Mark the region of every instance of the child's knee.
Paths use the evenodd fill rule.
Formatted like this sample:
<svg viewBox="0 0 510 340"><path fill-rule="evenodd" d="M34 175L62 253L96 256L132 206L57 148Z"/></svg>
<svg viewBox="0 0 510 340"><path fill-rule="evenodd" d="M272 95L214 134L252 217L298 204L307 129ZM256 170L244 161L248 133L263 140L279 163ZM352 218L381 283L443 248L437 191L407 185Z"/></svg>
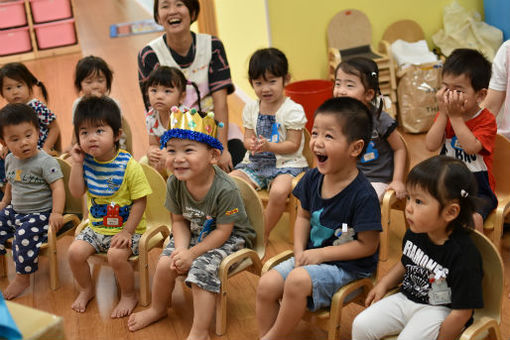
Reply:
<svg viewBox="0 0 510 340"><path fill-rule="evenodd" d="M301 267L292 270L285 281L284 292L288 293L300 295L305 295L307 296L311 294L312 287L312 283L311 278L307 271Z"/></svg>
<svg viewBox="0 0 510 340"><path fill-rule="evenodd" d="M83 241L76 241L72 242L68 250L68 258L70 262L74 263L83 262L87 260L91 253L90 248L94 249L89 244Z"/></svg>
<svg viewBox="0 0 510 340"><path fill-rule="evenodd" d="M107 254L108 264L114 268L125 264L132 253L130 249L128 248L109 248Z"/></svg>
<svg viewBox="0 0 510 340"><path fill-rule="evenodd" d="M283 290L284 282L283 278L279 273L274 270L271 270L263 275L259 280L256 293L258 299L273 299L280 298L283 294Z"/></svg>
<svg viewBox="0 0 510 340"><path fill-rule="evenodd" d="M269 196L270 194L270 198L283 203L288 197L291 191L291 186L290 182L288 183L283 183L281 182L276 185L272 185L270 191Z"/></svg>

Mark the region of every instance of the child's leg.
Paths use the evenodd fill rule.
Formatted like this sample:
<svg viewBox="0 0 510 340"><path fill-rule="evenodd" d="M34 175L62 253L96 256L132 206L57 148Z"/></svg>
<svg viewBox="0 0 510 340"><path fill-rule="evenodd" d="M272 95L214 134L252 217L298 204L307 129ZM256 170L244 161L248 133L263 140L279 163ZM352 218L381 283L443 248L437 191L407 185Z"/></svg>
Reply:
<svg viewBox="0 0 510 340"><path fill-rule="evenodd" d="M193 305L194 313L192 327L186 340L206 340L210 339L209 334L209 330L214 312L217 296L218 295L200 288L196 284L192 284Z"/></svg>
<svg viewBox="0 0 510 340"><path fill-rule="evenodd" d="M108 261L114 272L121 291L121 298L111 315L111 318L120 318L129 315L136 306L138 301L134 286L134 271L132 265L128 262L128 258L132 255L132 250L129 248L110 248L107 253Z"/></svg>
<svg viewBox="0 0 510 340"><path fill-rule="evenodd" d="M257 188L256 184L253 181L247 174L240 170L233 170L233 171L229 173L229 175L241 178L251 185L252 187Z"/></svg>
<svg viewBox="0 0 510 340"><path fill-rule="evenodd" d="M71 307L74 310L81 313L85 312L87 304L94 296L94 288L92 282L89 265L88 265L87 260L92 254L96 253L96 249L88 242L81 240L75 240L70 246L68 250L68 259L73 275L79 286L79 294Z"/></svg>
<svg viewBox="0 0 510 340"><path fill-rule="evenodd" d="M283 174L277 176L272 183L271 188L269 194L269 200L266 208L264 213L265 217L265 239L267 240L270 233L277 223L285 209L286 205L286 201L292 189L292 181L293 177L287 174Z"/></svg>
<svg viewBox="0 0 510 340"><path fill-rule="evenodd" d="M442 306L435 306L411 302L414 308L413 309L410 317L405 327L401 332L398 338L399 340L412 339L420 340L437 339L442 323L450 313L452 309Z"/></svg>
<svg viewBox="0 0 510 340"><path fill-rule="evenodd" d="M167 309L175 284L175 279L177 278L178 274L170 268L171 261L169 256L163 256L159 259L153 280L152 291L152 302L151 307L141 312L133 313L128 320L128 327L130 331L135 331L144 327L163 318L167 315Z"/></svg>
<svg viewBox="0 0 510 340"><path fill-rule="evenodd" d="M379 201L381 202L388 186L389 185L388 183L380 182L371 182L372 187L373 187L377 194Z"/></svg>
<svg viewBox="0 0 510 340"><path fill-rule="evenodd" d="M260 336L265 335L273 325L277 317L280 306L279 301L283 295L284 280L281 274L275 270L271 270L266 273L260 278L257 289L256 302L256 314Z"/></svg>

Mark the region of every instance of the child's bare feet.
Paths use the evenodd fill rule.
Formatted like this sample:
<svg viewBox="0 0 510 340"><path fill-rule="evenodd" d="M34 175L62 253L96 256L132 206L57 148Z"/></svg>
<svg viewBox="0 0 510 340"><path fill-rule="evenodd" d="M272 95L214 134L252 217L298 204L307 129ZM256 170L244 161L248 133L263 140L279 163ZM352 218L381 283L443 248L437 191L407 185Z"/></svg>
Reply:
<svg viewBox="0 0 510 340"><path fill-rule="evenodd" d="M71 307L71 308L77 312L82 313L86 311L86 308L89 301L95 296L94 287L92 286L80 292L78 296L75 300Z"/></svg>
<svg viewBox="0 0 510 340"><path fill-rule="evenodd" d="M145 310L131 315L128 321L128 329L131 331L135 331L143 328L167 316L166 310L160 312L151 307L151 308Z"/></svg>
<svg viewBox="0 0 510 340"><path fill-rule="evenodd" d="M24 290L30 286L30 275L28 274L16 274L15 278L8 286L3 293L5 299L8 300L15 298L21 294Z"/></svg>
<svg viewBox="0 0 510 340"><path fill-rule="evenodd" d="M193 334L191 331L187 338L187 340L210 340L210 336L209 335L207 331L205 334L196 334L198 333Z"/></svg>
<svg viewBox="0 0 510 340"><path fill-rule="evenodd" d="M111 315L111 318L121 318L130 315L133 310L136 306L138 302L138 300L136 296L136 293L135 293L131 295L121 295L121 298L119 302L113 311Z"/></svg>

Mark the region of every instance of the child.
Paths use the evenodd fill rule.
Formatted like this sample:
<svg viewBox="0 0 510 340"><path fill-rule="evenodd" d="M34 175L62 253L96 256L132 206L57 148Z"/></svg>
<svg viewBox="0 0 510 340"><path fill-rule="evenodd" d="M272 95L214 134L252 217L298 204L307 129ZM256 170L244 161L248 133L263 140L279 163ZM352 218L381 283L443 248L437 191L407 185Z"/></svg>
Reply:
<svg viewBox="0 0 510 340"><path fill-rule="evenodd" d="M303 107L284 95L284 88L290 78L287 59L280 50L273 48L267 48L256 51L250 59L248 75L251 83L259 100L247 104L243 111L243 124L245 128L244 145L247 151L243 161L237 165L231 175L240 177L246 180L257 189L270 188L269 199L265 212L265 237L266 243L271 231L277 223L285 209L287 199L292 189L292 179L306 169L308 165L306 160L302 153L304 145L303 129L307 121Z"/></svg>
<svg viewBox="0 0 510 340"><path fill-rule="evenodd" d="M294 257L276 266L261 277L257 290L256 310L260 335L263 340L287 338L291 331L296 327L307 308L312 311L329 306L333 295L338 289L351 281L371 275L376 270L378 254L379 234L381 230L381 220L379 203L376 193L361 171L356 168L357 160L364 151L369 140L372 126L372 118L366 106L358 100L346 97L329 99L318 108L315 115L310 146L316 158L317 168L307 171L292 193L301 201L295 226L294 249Z"/></svg>
<svg viewBox="0 0 510 340"><path fill-rule="evenodd" d="M434 122L426 136L426 148L430 151L437 151L441 146L441 153L462 160L474 174L478 183L478 196L482 199L484 204L477 208L474 214L475 228L481 232L483 228L483 222L497 205L497 199L494 193L495 183L492 171L493 155L497 126L494 116L486 109L481 109L480 104L485 98L491 74L491 65L479 51L468 49L457 49L444 61L442 86L437 93L439 111Z"/></svg>
<svg viewBox="0 0 510 340"><path fill-rule="evenodd" d="M402 245L403 254L400 261L393 268L369 293L366 299L366 305L372 305L356 317L353 323L352 339L359 340L381 339L386 336L400 333L399 339L455 339L471 319L474 308L481 308L483 304L481 283L483 274L481 256L471 240L465 227L472 227L474 206L477 185L474 176L462 162L446 156L435 156L422 162L412 169L407 180L407 201L405 213L410 229L406 232ZM387 291L402 282L399 293L383 298Z"/></svg>
<svg viewBox="0 0 510 340"><path fill-rule="evenodd" d="M194 314L192 326L187 339L209 339L209 329L214 313L217 296L220 290L220 281L218 277L218 267L225 257L244 247L254 247L255 233L249 222L240 194L234 181L216 165L224 146L215 138L217 129L212 112L204 117L192 110L183 113L177 110L170 115L170 129L161 137L161 145L166 147L168 153L165 165L174 173L168 180L166 206L172 214L172 238L160 257L153 280L152 295L152 304L149 309L133 314L128 321L128 330L135 331L165 317L177 276L186 275L185 282L192 287ZM217 125L222 128L222 122Z"/></svg>
<svg viewBox="0 0 510 340"><path fill-rule="evenodd" d="M170 109L175 106L179 106L183 101L186 95L186 89L187 81L183 73L177 68L165 66L160 66L151 73L145 83L145 87L151 106L150 110L146 114L146 125L149 136L149 147L147 151L147 156L149 164L161 172L165 172L165 153L160 147L160 137L168 130L170 121Z"/></svg>
<svg viewBox="0 0 510 340"><path fill-rule="evenodd" d="M121 291L120 301L111 314L112 319L129 315L138 302L134 288L134 278L133 269L127 258L138 253L138 243L146 227L145 217L146 197L152 192L141 167L130 154L119 148L121 117L119 109L115 102L107 97L91 97L81 99L76 110L74 131L79 141L70 152L73 161L69 183L69 190L74 197L81 197L86 191L89 214L89 225L75 238L68 251L70 267L79 286L80 293L72 305L72 309L78 312L85 312L87 304L94 296L94 288L91 280L90 269L87 261L88 257L98 252L107 252L108 260L114 271Z"/></svg>
<svg viewBox="0 0 510 340"><path fill-rule="evenodd" d="M36 86L40 87L44 100L48 102L48 94L46 88L43 83L36 78L27 68L24 64L17 62L5 64L0 70L0 83L1 95L5 98L8 103L25 103L32 107L38 116L39 122L39 132L38 147L50 154L57 146L56 143L60 133L55 114L50 110L40 101L33 97L33 87Z"/></svg>
<svg viewBox="0 0 510 340"><path fill-rule="evenodd" d="M333 93L334 97L342 97L347 96L355 98L364 103L370 110L373 116L373 129L371 139L366 151L358 162L358 167L368 179L376 191L381 202L385 191L391 189L395 190L398 199L404 198L405 194L404 175L405 177L406 152L405 145L397 129L397 122L388 114L382 110L382 98L378 104L377 99L380 94L377 65L373 60L361 57L356 57L340 62L335 72L335 83Z"/></svg>
<svg viewBox="0 0 510 340"><path fill-rule="evenodd" d="M98 97L105 96L109 96L111 89L113 78L113 73L107 63L101 58L96 56L90 55L79 60L76 66L74 83L76 91L81 95L73 102L72 111L73 123L77 106L84 96L94 96ZM119 142L120 148L125 149L126 147L126 137L123 130ZM73 133L71 144L66 151L69 152L76 143L76 137ZM120 105L116 100L112 98L119 107L120 111Z"/></svg>
<svg viewBox="0 0 510 340"><path fill-rule="evenodd" d="M9 300L19 296L30 284L30 274L37 271L39 249L43 243L47 241L48 226L58 231L63 222L62 215L65 203L65 193L63 175L57 161L42 150L38 150L39 130L39 119L33 109L28 104L7 104L0 112L0 142L12 152L6 156L5 165L7 184L5 194L0 204L0 255L6 255L5 242L14 235L13 248L13 257L16 264L16 277L3 292L4 297Z"/></svg>

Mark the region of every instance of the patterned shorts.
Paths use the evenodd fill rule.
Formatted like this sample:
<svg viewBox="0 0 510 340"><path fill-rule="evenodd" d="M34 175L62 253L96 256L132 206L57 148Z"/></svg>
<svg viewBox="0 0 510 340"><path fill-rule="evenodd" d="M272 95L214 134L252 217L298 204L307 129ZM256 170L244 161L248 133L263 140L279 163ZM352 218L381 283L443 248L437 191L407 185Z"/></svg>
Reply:
<svg viewBox="0 0 510 340"><path fill-rule="evenodd" d="M98 233L94 231L90 227L86 227L80 234L76 236L76 239L84 241L92 245L92 246L96 251L98 253L102 252L105 253L109 251L111 241L114 235L105 235ZM142 235L137 233L133 234L131 239L132 241L131 248L133 255L138 255L138 251L139 241Z"/></svg>

